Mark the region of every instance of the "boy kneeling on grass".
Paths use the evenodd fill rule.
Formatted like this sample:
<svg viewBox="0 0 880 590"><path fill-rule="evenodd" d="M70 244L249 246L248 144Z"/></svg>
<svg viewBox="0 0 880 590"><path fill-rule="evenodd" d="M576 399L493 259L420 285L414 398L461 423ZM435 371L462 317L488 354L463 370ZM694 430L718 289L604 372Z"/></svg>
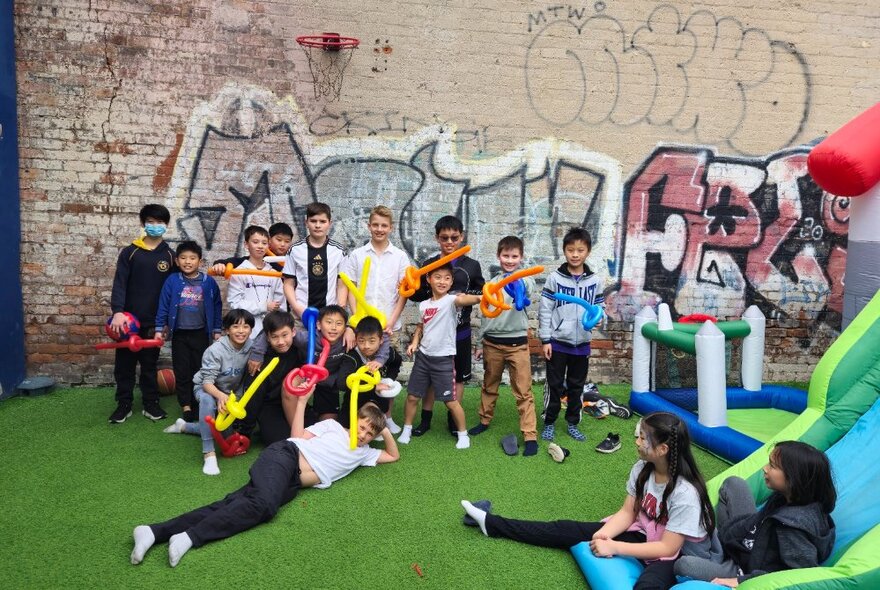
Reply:
<svg viewBox="0 0 880 590"><path fill-rule="evenodd" d="M139 564L155 542L169 542L169 563L174 568L190 548L229 537L271 520L282 506L290 502L303 487L328 488L335 481L344 477L360 466L370 466L397 461L399 457L398 449L386 426L384 413L373 404L364 405L358 413L357 448L350 450L350 433L334 420L325 420L304 428L304 414L310 393L297 399L292 438L273 443L262 451L250 469L250 480L243 487L214 503L181 515L163 523L137 526L133 531L134 547L130 559L132 564ZM369 443L381 432L385 441L385 450L368 447Z"/></svg>

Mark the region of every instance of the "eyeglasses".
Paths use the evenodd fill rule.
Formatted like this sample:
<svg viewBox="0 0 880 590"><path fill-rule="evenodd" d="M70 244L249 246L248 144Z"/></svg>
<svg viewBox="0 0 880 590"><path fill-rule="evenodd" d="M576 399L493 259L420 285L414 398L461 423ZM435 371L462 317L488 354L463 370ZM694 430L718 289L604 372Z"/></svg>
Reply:
<svg viewBox="0 0 880 590"><path fill-rule="evenodd" d="M452 235L454 236L446 235L439 235L441 236L437 236L438 241L445 242L453 242L458 241L462 239L462 235Z"/></svg>

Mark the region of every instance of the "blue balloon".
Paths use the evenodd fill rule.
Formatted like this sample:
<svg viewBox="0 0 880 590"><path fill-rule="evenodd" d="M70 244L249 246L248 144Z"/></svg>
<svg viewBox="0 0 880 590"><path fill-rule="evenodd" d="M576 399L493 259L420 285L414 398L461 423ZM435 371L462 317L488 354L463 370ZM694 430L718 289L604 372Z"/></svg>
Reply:
<svg viewBox="0 0 880 590"><path fill-rule="evenodd" d="M316 339L316 324L319 312L318 308L308 307L304 311L302 317L302 323L306 326L308 335L307 353L308 363L314 362L314 358Z"/></svg>
<svg viewBox="0 0 880 590"><path fill-rule="evenodd" d="M515 309L520 312L531 304L531 300L527 297L525 284L521 278L504 286L505 291L513 300Z"/></svg>
<svg viewBox="0 0 880 590"><path fill-rule="evenodd" d="M585 309L581 322L584 330L589 331L593 329L602 319L604 315L604 311L600 306L592 304L581 298L561 293L555 293L554 296L557 300L572 303L579 305Z"/></svg>

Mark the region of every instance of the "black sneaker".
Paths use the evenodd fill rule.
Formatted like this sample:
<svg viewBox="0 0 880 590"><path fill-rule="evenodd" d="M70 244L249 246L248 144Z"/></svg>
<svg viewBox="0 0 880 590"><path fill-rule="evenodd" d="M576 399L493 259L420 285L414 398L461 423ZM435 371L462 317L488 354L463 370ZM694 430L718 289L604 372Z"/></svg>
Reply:
<svg viewBox="0 0 880 590"><path fill-rule="evenodd" d="M609 397L604 397L600 398L608 404L608 409L610 414L623 419L627 419L631 417L632 413L629 407L624 404L619 404Z"/></svg>
<svg viewBox="0 0 880 590"><path fill-rule="evenodd" d="M166 418L167 414L161 407L158 402L154 402L145 404L142 413L145 417L149 419L154 421L158 421Z"/></svg>
<svg viewBox="0 0 880 590"><path fill-rule="evenodd" d="M186 422L191 423L198 422L198 414L196 410L192 409L188 410L182 410L182 419Z"/></svg>
<svg viewBox="0 0 880 590"><path fill-rule="evenodd" d="M615 452L621 448L620 438L618 434L610 433L610 431L605 439L594 448L598 452L608 454Z"/></svg>
<svg viewBox="0 0 880 590"><path fill-rule="evenodd" d="M423 421L412 430L412 436L419 437L425 434L430 428L430 422L425 422Z"/></svg>
<svg viewBox="0 0 880 590"><path fill-rule="evenodd" d="M127 418L132 415L131 405L122 403L119 403L114 411L109 418L109 423L114 424L120 424L125 422Z"/></svg>

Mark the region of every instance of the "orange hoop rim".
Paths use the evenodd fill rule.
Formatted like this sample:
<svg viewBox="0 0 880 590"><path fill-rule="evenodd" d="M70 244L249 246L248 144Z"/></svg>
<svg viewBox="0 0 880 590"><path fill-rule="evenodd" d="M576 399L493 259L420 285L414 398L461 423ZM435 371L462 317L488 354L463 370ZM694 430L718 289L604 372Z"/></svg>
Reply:
<svg viewBox="0 0 880 590"><path fill-rule="evenodd" d="M318 48L326 50L330 50L353 49L359 46L360 40L356 38L341 36L335 33L324 33L316 35L305 35L296 37L296 42L300 45L306 47Z"/></svg>

